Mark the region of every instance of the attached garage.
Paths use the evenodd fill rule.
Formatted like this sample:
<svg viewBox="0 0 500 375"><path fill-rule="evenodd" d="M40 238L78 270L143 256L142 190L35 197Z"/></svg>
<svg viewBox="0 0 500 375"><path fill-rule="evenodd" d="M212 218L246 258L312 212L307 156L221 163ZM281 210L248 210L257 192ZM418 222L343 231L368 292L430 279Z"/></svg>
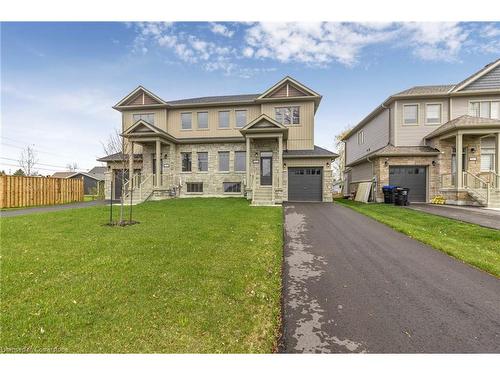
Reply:
<svg viewBox="0 0 500 375"><path fill-rule="evenodd" d="M425 166L389 166L389 184L406 188L409 188L409 202L426 202L427 182L427 170Z"/></svg>
<svg viewBox="0 0 500 375"><path fill-rule="evenodd" d="M288 167L288 201L322 201L323 169L322 167Z"/></svg>

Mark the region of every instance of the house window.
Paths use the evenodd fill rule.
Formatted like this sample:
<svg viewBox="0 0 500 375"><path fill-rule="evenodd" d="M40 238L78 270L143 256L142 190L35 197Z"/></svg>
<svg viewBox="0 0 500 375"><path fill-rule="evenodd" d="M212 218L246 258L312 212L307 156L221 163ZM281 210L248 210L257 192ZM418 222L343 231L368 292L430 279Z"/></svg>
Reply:
<svg viewBox="0 0 500 375"><path fill-rule="evenodd" d="M224 193L240 193L241 191L241 183L239 182L224 182L223 185Z"/></svg>
<svg viewBox="0 0 500 375"><path fill-rule="evenodd" d="M188 113L181 113L181 128L185 130L188 130L192 128L192 113L190 112L186 112Z"/></svg>
<svg viewBox="0 0 500 375"><path fill-rule="evenodd" d="M237 110L235 111L236 123L236 127L240 128L244 127L247 123L247 111L245 110Z"/></svg>
<svg viewBox="0 0 500 375"><path fill-rule="evenodd" d="M229 118L230 112L228 111L219 111L218 114L218 118L219 128L229 128Z"/></svg>
<svg viewBox="0 0 500 375"><path fill-rule="evenodd" d="M246 152L244 151L236 151L235 153L234 170L237 171L246 171Z"/></svg>
<svg viewBox="0 0 500 375"><path fill-rule="evenodd" d="M141 113L139 114L133 114L133 122L136 123L137 121L142 120L152 125L154 125L154 113Z"/></svg>
<svg viewBox="0 0 500 375"><path fill-rule="evenodd" d="M299 124L300 122L300 106L292 106L290 107L279 107L275 108L275 120L280 123L284 125Z"/></svg>
<svg viewBox="0 0 500 375"><path fill-rule="evenodd" d="M440 124L442 121L441 117L442 109L442 105L440 104L427 104L426 107L426 124Z"/></svg>
<svg viewBox="0 0 500 375"><path fill-rule="evenodd" d="M500 119L500 101L477 101L475 102L470 102L469 113L470 116L495 119Z"/></svg>
<svg viewBox="0 0 500 375"><path fill-rule="evenodd" d="M417 104L413 104L411 105L404 105L403 110L403 123L407 125L413 125L418 124L418 106Z"/></svg>
<svg viewBox="0 0 500 375"><path fill-rule="evenodd" d="M357 134L357 141L358 145L361 145L365 143L365 140L364 131L359 131Z"/></svg>
<svg viewBox="0 0 500 375"><path fill-rule="evenodd" d="M229 171L229 152L227 151L220 151L219 153L218 151L219 161L219 171L223 172L228 171Z"/></svg>
<svg viewBox="0 0 500 375"><path fill-rule="evenodd" d="M189 182L191 183L186 183L188 193L202 193L203 191L203 183L201 182Z"/></svg>
<svg viewBox="0 0 500 375"><path fill-rule="evenodd" d="M481 138L481 148L480 155L481 155L480 159L481 164L480 166L481 172L494 171L495 169L495 138Z"/></svg>
<svg viewBox="0 0 500 375"><path fill-rule="evenodd" d="M197 120L198 128L201 129L208 129L208 112L198 112L197 115Z"/></svg>
<svg viewBox="0 0 500 375"><path fill-rule="evenodd" d="M199 152L197 153L198 161L198 170L202 172L204 172L208 171L208 152Z"/></svg>
<svg viewBox="0 0 500 375"><path fill-rule="evenodd" d="M191 152L182 152L181 154L181 158L182 172L191 172L192 164L192 157Z"/></svg>

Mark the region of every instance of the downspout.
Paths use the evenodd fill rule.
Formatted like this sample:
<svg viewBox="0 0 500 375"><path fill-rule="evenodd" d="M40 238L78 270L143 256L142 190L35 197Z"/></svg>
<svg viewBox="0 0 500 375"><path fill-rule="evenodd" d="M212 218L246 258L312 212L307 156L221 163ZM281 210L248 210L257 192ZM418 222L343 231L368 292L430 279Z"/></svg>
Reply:
<svg viewBox="0 0 500 375"><path fill-rule="evenodd" d="M388 140L387 145L393 145L391 142L391 114L392 114L390 106L388 107L383 104L382 103L381 108L386 109L389 111L388 122Z"/></svg>
<svg viewBox="0 0 500 375"><path fill-rule="evenodd" d="M370 160L370 156L367 156L366 160L369 162L370 162L372 171L372 182L371 192L372 200L375 201L375 188L376 182L374 174L374 165L372 160Z"/></svg>

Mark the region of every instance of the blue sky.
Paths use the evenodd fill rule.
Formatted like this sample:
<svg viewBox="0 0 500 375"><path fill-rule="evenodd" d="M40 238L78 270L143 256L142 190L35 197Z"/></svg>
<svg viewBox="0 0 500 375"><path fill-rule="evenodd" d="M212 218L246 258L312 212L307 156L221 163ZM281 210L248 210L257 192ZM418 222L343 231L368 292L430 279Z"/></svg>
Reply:
<svg viewBox="0 0 500 375"><path fill-rule="evenodd" d="M262 92L287 74L292 76L324 96L316 117L315 144L332 149L335 135L348 125L354 125L389 95L415 85L456 83L491 61L500 57L500 23L208 23L2 23L1 28L1 117L2 147L0 169L13 170L22 148L28 144L34 144L38 154L40 173L47 174L63 169L67 163L77 162L81 169L87 169L97 164L95 158L102 155L101 144L114 129L120 127L120 115L110 107L140 84L167 100L199 96Z"/></svg>

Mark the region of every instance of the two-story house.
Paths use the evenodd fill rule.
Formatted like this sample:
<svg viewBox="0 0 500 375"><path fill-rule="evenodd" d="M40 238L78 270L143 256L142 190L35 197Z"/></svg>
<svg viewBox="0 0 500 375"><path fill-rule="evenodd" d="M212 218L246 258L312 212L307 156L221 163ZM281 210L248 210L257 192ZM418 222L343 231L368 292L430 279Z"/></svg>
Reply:
<svg viewBox="0 0 500 375"><path fill-rule="evenodd" d="M373 181L372 194L376 201L383 201L382 186L387 185L396 185L410 188L409 199L415 202L429 202L434 196L443 196L448 204L500 207L500 60L500 58L457 84L425 86L417 86L390 96L342 138L345 143L345 177L344 194L349 194L356 190L359 182Z"/></svg>
<svg viewBox="0 0 500 375"><path fill-rule="evenodd" d="M321 100L320 95L292 78L286 77L260 94L205 97L167 101L140 86L112 107L122 113L122 136L124 140L124 152L97 159L107 163L106 184L106 198L119 198L122 191L135 203L150 199L162 199L172 197L205 196L245 196L255 204L278 204L284 201L331 201L332 170L331 162L338 155L314 145L314 118ZM126 173L126 186L122 189L120 175ZM128 178L130 169L134 171L132 177Z"/></svg>

